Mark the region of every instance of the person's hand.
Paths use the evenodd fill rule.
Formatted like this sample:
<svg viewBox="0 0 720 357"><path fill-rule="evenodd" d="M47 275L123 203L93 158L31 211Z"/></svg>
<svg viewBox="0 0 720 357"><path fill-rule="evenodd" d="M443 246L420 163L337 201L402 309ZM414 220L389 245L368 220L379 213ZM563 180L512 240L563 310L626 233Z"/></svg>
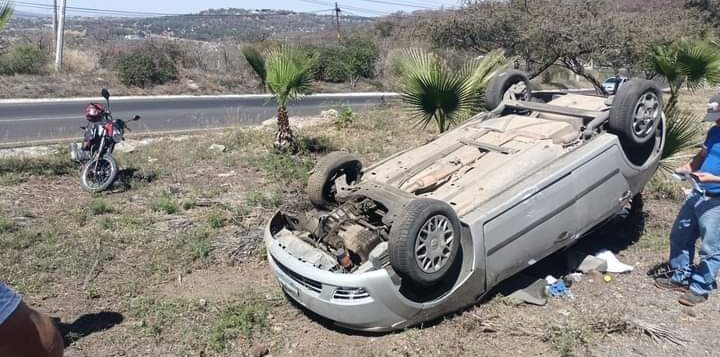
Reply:
<svg viewBox="0 0 720 357"><path fill-rule="evenodd" d="M701 172L691 172L690 174L693 178L696 181L700 183L720 183L720 177L709 173Z"/></svg>
<svg viewBox="0 0 720 357"><path fill-rule="evenodd" d="M690 164L686 164L682 166L677 168L675 171L676 174L681 175L686 175L691 173L692 171Z"/></svg>

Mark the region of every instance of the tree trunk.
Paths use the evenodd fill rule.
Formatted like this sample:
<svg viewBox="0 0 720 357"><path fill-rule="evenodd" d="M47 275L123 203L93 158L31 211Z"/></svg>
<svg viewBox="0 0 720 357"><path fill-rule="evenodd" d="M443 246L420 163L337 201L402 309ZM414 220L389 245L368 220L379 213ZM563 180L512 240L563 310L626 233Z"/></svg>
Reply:
<svg viewBox="0 0 720 357"><path fill-rule="evenodd" d="M285 106L278 106L278 130L274 144L275 149L282 152L294 154L298 152L299 148L295 137L290 127L288 114Z"/></svg>
<svg viewBox="0 0 720 357"><path fill-rule="evenodd" d="M560 62L564 67L568 69L575 74L580 76L589 81L593 86L598 94L605 95L609 95L605 89L600 81L591 74L586 72L583 62L579 58L575 57L563 57Z"/></svg>

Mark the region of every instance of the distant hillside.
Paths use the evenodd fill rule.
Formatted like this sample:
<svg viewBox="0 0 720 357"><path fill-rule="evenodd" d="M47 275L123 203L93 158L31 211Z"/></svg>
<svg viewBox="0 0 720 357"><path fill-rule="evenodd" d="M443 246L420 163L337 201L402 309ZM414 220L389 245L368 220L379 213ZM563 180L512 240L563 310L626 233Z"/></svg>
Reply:
<svg viewBox="0 0 720 357"><path fill-rule="evenodd" d="M142 18L92 17L73 17L68 19L66 28L80 31L87 30L88 34L103 37L120 37L128 35L148 34L207 41L219 40L230 38L237 40L255 40L292 34L316 32L335 28L335 17L331 15L300 13L284 10L251 10L230 8L232 9L209 9L196 14ZM26 29L37 28L50 23L50 18L38 18L16 17L10 27L16 29ZM341 21L344 31L352 31L352 28L374 20L368 18L360 17L342 16Z"/></svg>

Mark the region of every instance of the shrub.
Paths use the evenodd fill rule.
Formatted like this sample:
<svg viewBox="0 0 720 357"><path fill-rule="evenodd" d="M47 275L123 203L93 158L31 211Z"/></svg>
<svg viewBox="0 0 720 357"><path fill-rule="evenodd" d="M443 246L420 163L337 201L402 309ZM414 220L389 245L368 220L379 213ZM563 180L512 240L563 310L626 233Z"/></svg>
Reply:
<svg viewBox="0 0 720 357"><path fill-rule="evenodd" d="M315 79L330 82L344 82L350 80L354 80L361 77L371 79L375 77L376 73L375 69L379 56L379 48L370 40L359 38L350 38L338 44L324 45L317 47L309 46L305 47L306 51L317 55L313 68Z"/></svg>
<svg viewBox="0 0 720 357"><path fill-rule="evenodd" d="M122 54L115 65L115 71L120 81L127 86L135 86L143 88L177 79L178 73L176 65L176 60L172 53L165 52L163 48L151 47L137 49L128 53Z"/></svg>
<svg viewBox="0 0 720 357"><path fill-rule="evenodd" d="M20 45L15 47L14 47L8 52L0 56L0 75L31 74L38 74L43 72L48 62L48 53L45 51L37 47L29 45Z"/></svg>
<svg viewBox="0 0 720 357"><path fill-rule="evenodd" d="M349 105L344 108L340 110L338 115L334 122L334 126L338 129L348 128L352 124L355 114Z"/></svg>
<svg viewBox="0 0 720 357"><path fill-rule="evenodd" d="M346 59L339 46L334 45L332 46L325 46L316 49L317 53L317 58L314 63L313 70L315 79L330 82L340 83L349 80L352 73L352 69Z"/></svg>

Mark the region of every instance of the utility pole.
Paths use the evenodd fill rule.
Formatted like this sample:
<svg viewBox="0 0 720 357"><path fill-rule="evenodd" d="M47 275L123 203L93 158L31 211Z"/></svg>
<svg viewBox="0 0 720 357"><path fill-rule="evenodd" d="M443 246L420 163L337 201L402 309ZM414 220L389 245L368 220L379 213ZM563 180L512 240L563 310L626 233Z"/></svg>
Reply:
<svg viewBox="0 0 720 357"><path fill-rule="evenodd" d="M52 24L53 26L52 39L54 45L56 43L57 35L58 15L58 13L57 0L53 0L53 15Z"/></svg>
<svg viewBox="0 0 720 357"><path fill-rule="evenodd" d="M63 52L64 40L64 28L65 20L66 4L66 0L61 0L61 9L59 13L58 24L57 38L56 47L55 70L56 73L62 69Z"/></svg>
<svg viewBox="0 0 720 357"><path fill-rule="evenodd" d="M340 25L340 14L341 10L339 7L337 2L335 2L335 10L334 8L336 19L336 26L337 38L339 42L341 38Z"/></svg>

